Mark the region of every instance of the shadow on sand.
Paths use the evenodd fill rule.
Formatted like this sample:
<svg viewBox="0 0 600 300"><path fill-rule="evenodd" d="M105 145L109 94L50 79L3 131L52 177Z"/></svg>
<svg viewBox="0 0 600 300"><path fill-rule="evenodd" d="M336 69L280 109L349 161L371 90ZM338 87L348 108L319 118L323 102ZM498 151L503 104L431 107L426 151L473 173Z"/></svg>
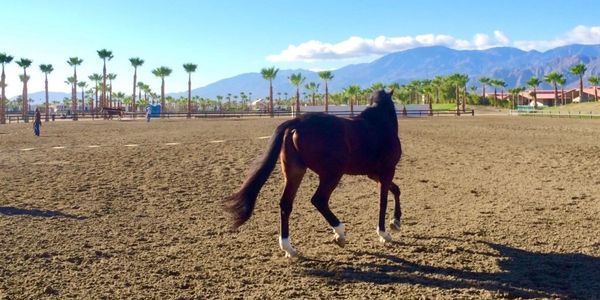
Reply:
<svg viewBox="0 0 600 300"><path fill-rule="evenodd" d="M0 207L0 215L15 216L30 216L35 217L50 218L54 217L74 219L79 220L84 220L88 217L78 216L63 213L59 211L44 210L32 209L27 209L11 207Z"/></svg>
<svg viewBox="0 0 600 300"><path fill-rule="evenodd" d="M493 243L481 242L492 250L496 251L499 255L493 254L501 271L490 273L469 271L457 268L447 267L437 267L415 263L393 255L371 252L354 251L354 255L366 257L366 261L386 262L378 263L337 262L332 272L331 262L321 262L317 260L306 259L312 263L305 264L307 275L321 277L339 282L367 282L379 284L390 284L394 283L417 284L428 287L447 289L467 289L471 288L487 290L493 293L501 293L502 297L513 298L571 298L600 299L600 257L586 255L574 253L541 253L531 252Z"/></svg>

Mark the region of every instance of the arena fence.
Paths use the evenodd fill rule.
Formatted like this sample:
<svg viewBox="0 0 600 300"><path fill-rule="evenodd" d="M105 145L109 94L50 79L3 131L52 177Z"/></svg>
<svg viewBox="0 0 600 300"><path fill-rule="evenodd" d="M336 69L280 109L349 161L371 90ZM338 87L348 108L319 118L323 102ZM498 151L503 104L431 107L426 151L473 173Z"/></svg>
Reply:
<svg viewBox="0 0 600 300"><path fill-rule="evenodd" d="M527 111L519 110L512 110L508 113L511 115L533 117L539 117L562 118L570 118L591 119L595 119L600 118L600 113L595 113L591 111L587 112L577 111L556 111L534 110Z"/></svg>
<svg viewBox="0 0 600 300"><path fill-rule="evenodd" d="M189 115L190 118L251 118L270 117L271 113L264 111L207 111L203 112L194 112ZM474 116L476 111L472 110L460 111L454 110L395 110L399 118L408 117L448 116ZM66 120L105 119L105 116L99 113L81 112L76 114L64 114L54 115L50 117L50 121ZM33 113L25 116L18 114L7 114L7 123L13 123L28 122L32 121L34 117ZM187 118L189 114L181 111L174 113L163 113L159 116L152 117L153 119L158 118L168 119ZM142 119L146 117L145 112L125 112L122 118L127 119ZM360 112L342 111L336 111L329 114L344 117L356 116ZM296 114L290 111L275 111L273 114L274 117L294 117ZM42 121L45 121L45 115L42 113ZM112 116L112 119L118 119L118 116Z"/></svg>

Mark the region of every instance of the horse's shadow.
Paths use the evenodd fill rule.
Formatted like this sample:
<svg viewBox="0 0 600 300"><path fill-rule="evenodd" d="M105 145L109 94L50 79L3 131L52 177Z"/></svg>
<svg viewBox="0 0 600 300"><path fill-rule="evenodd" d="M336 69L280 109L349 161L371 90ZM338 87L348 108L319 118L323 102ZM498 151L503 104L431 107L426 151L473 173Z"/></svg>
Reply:
<svg viewBox="0 0 600 300"><path fill-rule="evenodd" d="M469 271L458 268L446 267L438 267L415 263L393 255L379 253L359 251L353 251L355 255L365 257L367 261L377 261L386 260L382 263L338 262L336 268L327 267L323 268L322 262L306 258L314 263L305 264L305 273L310 276L316 276L339 282L367 282L379 284L405 283L445 289L483 289L510 298L532 298L545 297L600 299L600 257L596 257L577 253L536 253L494 243L481 242L497 252L497 263L501 271L493 273Z"/></svg>
<svg viewBox="0 0 600 300"><path fill-rule="evenodd" d="M0 206L0 215L15 216L28 216L35 217L50 218L54 217L74 219L78 220L82 220L87 219L87 217L68 214L58 211L47 210L31 209L18 208L14 207Z"/></svg>

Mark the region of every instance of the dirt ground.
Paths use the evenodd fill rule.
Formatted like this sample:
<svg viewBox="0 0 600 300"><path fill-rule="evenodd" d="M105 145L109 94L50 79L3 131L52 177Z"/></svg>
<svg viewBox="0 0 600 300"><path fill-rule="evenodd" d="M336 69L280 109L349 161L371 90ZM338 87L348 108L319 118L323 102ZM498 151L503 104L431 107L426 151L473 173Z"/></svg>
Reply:
<svg viewBox="0 0 600 300"><path fill-rule="evenodd" d="M278 246L279 211L278 202L284 184L277 168L260 194L253 217L238 231L231 231L227 216L222 209L222 200L239 187L249 166L264 150L269 136L281 119L110 121L90 121L43 123L41 138L33 137L30 124L0 125L0 299L78 298L89 299L243 299L300 298L304 299L517 298L600 298L600 120L552 119L548 118L463 116L400 120L400 133L404 154L394 178L402 190L403 219L401 232L392 232L394 243L387 245L380 244L375 233L378 206L376 185L363 176L346 176L331 198L332 209L346 225L348 241L344 249L332 243L333 233L309 200L317 185L317 177L309 171L300 188L291 221L291 241L301 254L300 258L286 259Z"/></svg>

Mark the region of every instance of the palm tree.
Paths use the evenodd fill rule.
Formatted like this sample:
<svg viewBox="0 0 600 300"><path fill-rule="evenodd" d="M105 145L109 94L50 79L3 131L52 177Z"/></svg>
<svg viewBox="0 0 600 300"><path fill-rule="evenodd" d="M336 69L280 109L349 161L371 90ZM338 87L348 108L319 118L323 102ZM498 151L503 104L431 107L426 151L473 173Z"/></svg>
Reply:
<svg viewBox="0 0 600 300"><path fill-rule="evenodd" d="M360 86L356 85L351 85L344 89L344 93L346 93L349 97L350 106L350 110L351 116L354 116L354 112L353 105L354 107L354 102L356 102L356 97L359 93L360 95L361 90Z"/></svg>
<svg viewBox="0 0 600 300"><path fill-rule="evenodd" d="M5 86L6 86L5 81L5 74L4 70L5 64L7 64L11 62L13 58L12 56L8 55L5 53L0 53L0 62L2 65L2 71L0 79L0 87L1 91L0 100L0 124L4 124L6 123L6 119L5 115L6 111L6 107Z"/></svg>
<svg viewBox="0 0 600 300"><path fill-rule="evenodd" d="M16 61L17 65L18 65L23 68L23 75L22 79L23 83L22 102L22 115L25 120L28 113L28 99L27 82L29 78L29 76L27 76L26 69L31 66L32 62L31 60L24 58L19 59L21 60Z"/></svg>
<svg viewBox="0 0 600 300"><path fill-rule="evenodd" d="M309 90L311 93L312 104L310 105L316 105L315 98L315 93L317 92L319 85L319 84L314 82L310 82L305 85L305 89Z"/></svg>
<svg viewBox="0 0 600 300"><path fill-rule="evenodd" d="M172 71L173 70L169 68L164 66L162 66L151 71L156 76L161 78L161 114L163 114L166 110L165 95L165 91L164 86L165 88L164 78L170 75Z"/></svg>
<svg viewBox="0 0 600 300"><path fill-rule="evenodd" d="M109 80L109 106L112 107L113 107L113 101L112 84L112 80L115 80L117 76L117 75L113 73L109 73L107 76L107 77Z"/></svg>
<svg viewBox="0 0 600 300"><path fill-rule="evenodd" d="M106 50L107 49L103 49L96 51L99 56L103 61L103 82L102 86L101 103L100 105L104 107L105 105L106 107L106 81L107 75L106 66L106 62L107 58L110 61L113 57L112 51Z"/></svg>
<svg viewBox="0 0 600 300"><path fill-rule="evenodd" d="M566 77L562 74L558 74L561 76L560 77L557 81L557 82L561 87L561 99L562 105L565 105L566 103L564 88L564 87L566 83Z"/></svg>
<svg viewBox="0 0 600 300"><path fill-rule="evenodd" d="M300 94L299 89L300 87L304 82L306 78L302 76L301 72L296 74L292 74L289 78L290 83L294 86L296 87L296 99L295 106L296 114L299 115L300 111Z"/></svg>
<svg viewBox="0 0 600 300"><path fill-rule="evenodd" d="M466 110L466 91L467 87L466 86L469 80L469 76L466 74L458 74L457 78L459 86L463 88L463 90L462 111L465 112ZM507 85L502 81L497 82L504 88ZM502 90L502 95L504 91L505 90Z"/></svg>
<svg viewBox="0 0 600 300"><path fill-rule="evenodd" d="M331 71L321 71L319 72L318 73L319 77L325 82L325 111L327 114L328 110L329 99L328 86L328 81L331 81L334 77Z"/></svg>
<svg viewBox="0 0 600 300"><path fill-rule="evenodd" d="M144 83L140 81L141 82L137 82L138 94L138 96L140 100L142 99L141 95L141 91L142 92L145 85Z"/></svg>
<svg viewBox="0 0 600 300"><path fill-rule="evenodd" d="M570 73L574 75L579 76L580 81L579 88L580 101L582 102L586 100L583 93L583 76L587 69L583 63L579 63L570 68Z"/></svg>
<svg viewBox="0 0 600 300"><path fill-rule="evenodd" d="M592 76L588 78L589 83L594 87L594 100L597 101L598 101L597 88L598 84L600 83L599 78L598 76Z"/></svg>
<svg viewBox="0 0 600 300"><path fill-rule="evenodd" d="M545 81L553 85L554 87L554 106L556 106L558 101L558 81L560 80L561 74L555 71L545 75L544 80Z"/></svg>
<svg viewBox="0 0 600 300"><path fill-rule="evenodd" d="M133 58L130 58L129 60L131 64L134 68L133 87L132 100L132 111L136 112L136 103L135 99L136 93L137 70L138 67L143 65L144 61L144 60L137 57Z"/></svg>
<svg viewBox="0 0 600 300"><path fill-rule="evenodd" d="M481 77L479 80L482 86L482 99L485 99L486 97L485 93L485 89L487 85L491 85L491 79L487 77Z"/></svg>
<svg viewBox="0 0 600 300"><path fill-rule="evenodd" d="M49 122L49 104L48 85L48 74L50 73L54 70L52 65L50 64L42 64L39 66L41 71L45 74L45 122Z"/></svg>
<svg viewBox="0 0 600 300"><path fill-rule="evenodd" d="M81 64L84 60L77 58L79 57L70 57L67 61L68 64L74 68L74 72L73 77L74 79L73 84L71 89L72 91L72 101L71 108L74 114L76 112L77 104L77 78L76 67Z"/></svg>
<svg viewBox="0 0 600 300"><path fill-rule="evenodd" d="M90 79L90 80L95 82L95 99L96 109L98 106L98 89L99 81L103 79L102 78L100 75L100 74L95 73L87 77ZM94 110L94 106L92 103L90 110L92 111Z"/></svg>
<svg viewBox="0 0 600 300"><path fill-rule="evenodd" d="M82 104L81 109L82 112L85 111L85 88L87 87L87 83L84 81L79 81L81 82L77 82L77 87L78 85L81 89Z"/></svg>
<svg viewBox="0 0 600 300"><path fill-rule="evenodd" d="M190 63L188 63L183 65L184 70L188 73L188 111L187 118L191 118L191 73L196 71L198 65Z"/></svg>
<svg viewBox="0 0 600 300"><path fill-rule="evenodd" d="M274 113L273 108L273 93L272 82L275 78L279 70L274 67L269 67L271 68L265 68L261 69L261 74L263 78L264 79L269 81L269 107L270 115L272 118Z"/></svg>
<svg viewBox="0 0 600 300"><path fill-rule="evenodd" d="M533 93L532 93L534 101L534 108L537 109L537 98L536 91L537 87L541 84L541 81L535 76L533 76L526 82L528 86L532 87L533 89Z"/></svg>

